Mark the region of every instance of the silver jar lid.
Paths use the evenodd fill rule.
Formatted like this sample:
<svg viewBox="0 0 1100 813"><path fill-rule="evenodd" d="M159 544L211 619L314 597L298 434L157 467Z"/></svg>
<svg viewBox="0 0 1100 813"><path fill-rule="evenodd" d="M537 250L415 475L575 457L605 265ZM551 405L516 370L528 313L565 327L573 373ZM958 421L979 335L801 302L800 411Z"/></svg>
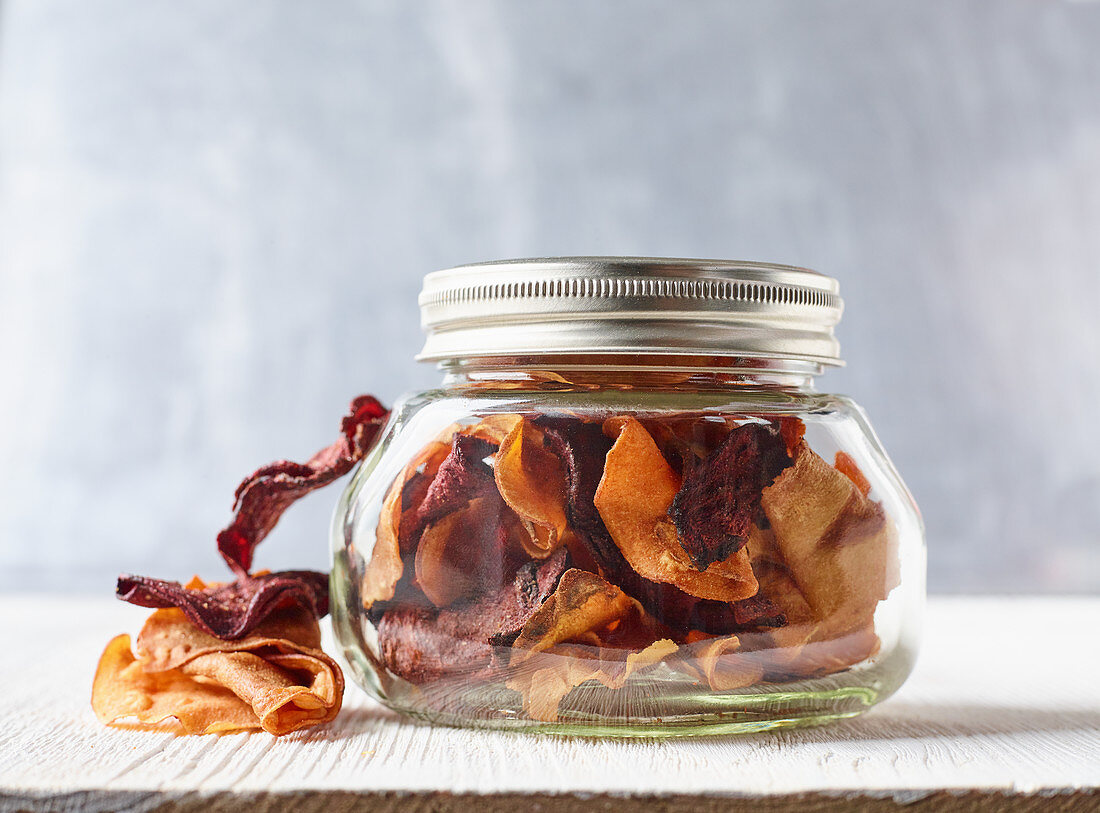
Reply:
<svg viewBox="0 0 1100 813"><path fill-rule="evenodd" d="M842 365L833 329L840 319L843 307L836 280L808 269L776 264L715 260L625 257L564 257L509 260L466 265L427 274L419 300L426 342L417 360L442 361L494 356L565 356L585 354L646 354L680 356L714 356L796 360L825 365Z"/></svg>

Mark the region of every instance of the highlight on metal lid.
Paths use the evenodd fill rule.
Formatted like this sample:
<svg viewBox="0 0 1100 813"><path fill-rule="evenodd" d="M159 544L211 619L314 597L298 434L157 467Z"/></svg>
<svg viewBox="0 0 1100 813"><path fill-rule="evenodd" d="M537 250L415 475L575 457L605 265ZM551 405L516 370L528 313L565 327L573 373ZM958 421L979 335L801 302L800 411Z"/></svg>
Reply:
<svg viewBox="0 0 1100 813"><path fill-rule="evenodd" d="M426 342L417 360L443 361L495 356L565 356L591 354L638 354L786 359L826 365L842 365L833 331L844 309L836 280L812 270L779 264L719 260L629 257L560 257L506 260L465 265L427 274L419 300Z"/></svg>

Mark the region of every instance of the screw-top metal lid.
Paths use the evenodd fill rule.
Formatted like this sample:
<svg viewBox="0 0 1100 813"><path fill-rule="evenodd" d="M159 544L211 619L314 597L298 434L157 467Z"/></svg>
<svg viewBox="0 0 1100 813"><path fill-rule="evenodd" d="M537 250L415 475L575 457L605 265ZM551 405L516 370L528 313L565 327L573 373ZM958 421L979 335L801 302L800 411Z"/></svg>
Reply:
<svg viewBox="0 0 1100 813"><path fill-rule="evenodd" d="M837 280L807 269L775 264L716 260L620 257L564 257L510 260L466 265L427 274L419 300L426 341L418 360L437 361L508 355L648 354L740 357L795 360L840 366L839 346L832 333L843 310Z"/></svg>

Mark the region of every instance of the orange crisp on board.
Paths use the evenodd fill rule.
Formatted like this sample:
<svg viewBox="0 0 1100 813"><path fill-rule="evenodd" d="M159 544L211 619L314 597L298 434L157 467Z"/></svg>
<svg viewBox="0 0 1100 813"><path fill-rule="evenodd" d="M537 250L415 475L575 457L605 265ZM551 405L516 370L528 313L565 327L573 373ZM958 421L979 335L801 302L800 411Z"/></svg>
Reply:
<svg viewBox="0 0 1100 813"><path fill-rule="evenodd" d="M320 631L316 617L298 604L277 609L248 635L236 640L222 640L197 629L178 608L157 610L148 618L131 652L130 636L120 635L110 641L99 662L93 683L92 706L100 721L112 725L134 720L139 727L162 730L166 727L182 734L200 734L259 728L277 736L332 720L341 707L344 684L342 674L335 662L320 649ZM205 585L196 578L186 587L201 590Z"/></svg>

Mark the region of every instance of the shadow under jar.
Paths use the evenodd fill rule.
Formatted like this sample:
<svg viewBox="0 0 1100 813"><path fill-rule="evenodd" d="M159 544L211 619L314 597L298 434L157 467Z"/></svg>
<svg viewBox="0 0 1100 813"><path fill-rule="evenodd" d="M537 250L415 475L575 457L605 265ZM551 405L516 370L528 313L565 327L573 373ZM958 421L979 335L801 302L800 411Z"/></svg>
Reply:
<svg viewBox="0 0 1100 813"><path fill-rule="evenodd" d="M445 376L440 388L407 396L396 405L389 426L344 493L334 519L333 618L354 680L390 708L437 723L588 735L647 736L748 732L852 717L892 694L912 670L924 600L925 544L918 510L859 407L846 397L816 392L813 377L840 360L833 330L843 309L835 280L805 269L758 263L637 258L559 258L486 263L429 274L419 302L428 339L419 359L439 362Z"/></svg>

